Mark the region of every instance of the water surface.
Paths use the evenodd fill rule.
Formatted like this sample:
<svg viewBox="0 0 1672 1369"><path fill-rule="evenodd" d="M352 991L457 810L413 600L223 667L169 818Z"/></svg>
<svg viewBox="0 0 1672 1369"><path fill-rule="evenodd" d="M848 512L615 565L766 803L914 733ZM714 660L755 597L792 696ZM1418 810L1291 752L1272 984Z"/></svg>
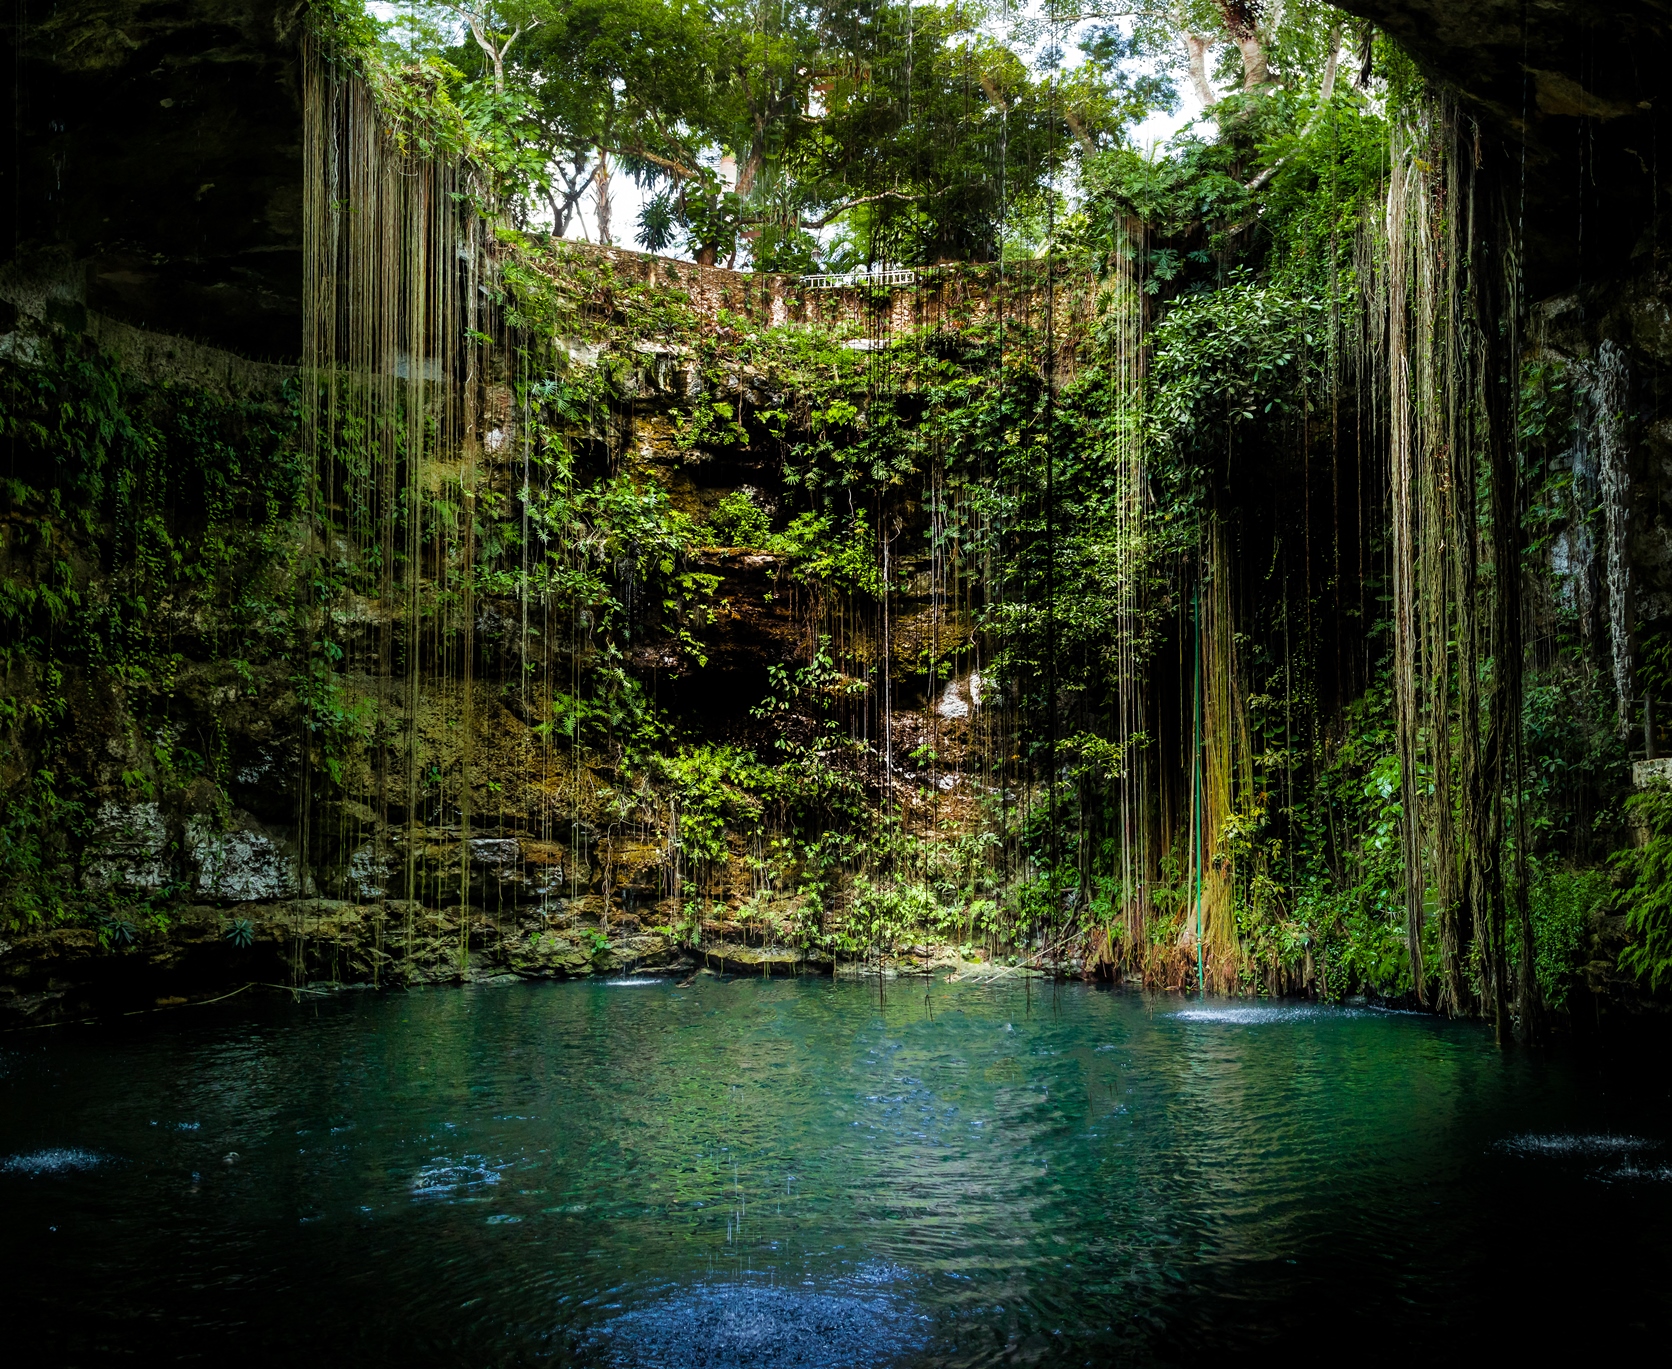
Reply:
<svg viewBox="0 0 1672 1369"><path fill-rule="evenodd" d="M1666 1071L1660 1064L1499 1052L1478 1027L1380 1011L1155 998L1082 986L902 984L700 978L692 984L523 984L191 1009L100 1027L0 1037L0 1296L9 1346L60 1361L123 1358L253 1362L646 1365L924 1365L1186 1363L1220 1351L1417 1354L1576 1331L1591 1345L1657 1343L1672 1320L1672 1173Z"/></svg>

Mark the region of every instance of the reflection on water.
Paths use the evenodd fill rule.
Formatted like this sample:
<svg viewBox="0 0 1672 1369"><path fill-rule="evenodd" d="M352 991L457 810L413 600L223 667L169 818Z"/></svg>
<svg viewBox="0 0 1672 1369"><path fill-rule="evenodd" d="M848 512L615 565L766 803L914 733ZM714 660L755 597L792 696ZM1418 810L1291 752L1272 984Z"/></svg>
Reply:
<svg viewBox="0 0 1672 1369"><path fill-rule="evenodd" d="M1478 1028L1368 1010L1157 999L1078 986L899 985L707 978L504 986L173 1014L136 1029L52 1032L8 1044L0 1094L0 1241L9 1341L60 1359L128 1351L292 1362L659 1365L966 1365L1192 1361L1203 1354L1345 1336L1391 1349L1476 1344L1514 1312L1585 1322L1591 1341L1649 1339L1667 1321L1668 1137L1665 1072L1498 1051ZM1627 1314L1595 1318L1586 1301L1620 1300L1614 1270L1631 1267L1635 1292ZM1575 1249L1608 1249L1608 1262L1571 1257Z"/></svg>

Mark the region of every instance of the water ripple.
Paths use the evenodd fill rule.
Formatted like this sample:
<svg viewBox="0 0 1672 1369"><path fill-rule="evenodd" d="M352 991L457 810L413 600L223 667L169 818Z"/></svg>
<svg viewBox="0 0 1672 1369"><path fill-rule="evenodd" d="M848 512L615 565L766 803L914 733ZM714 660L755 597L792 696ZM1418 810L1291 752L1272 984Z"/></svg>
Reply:
<svg viewBox="0 0 1672 1369"><path fill-rule="evenodd" d="M1304 1006L1205 1006L1180 1010L1166 1015L1176 1020L1195 1022L1209 1022L1239 1025L1258 1025L1270 1023L1309 1022L1357 1017L1362 1015L1358 1010Z"/></svg>
<svg viewBox="0 0 1672 1369"><path fill-rule="evenodd" d="M441 1196L486 1185L496 1184L500 1181L499 1166L490 1165L483 1156L467 1155L456 1162L445 1156L434 1158L430 1165L420 1170L413 1178L411 1189L415 1196L430 1197Z"/></svg>
<svg viewBox="0 0 1672 1369"><path fill-rule="evenodd" d="M373 1338L401 1361L584 1365L912 1365L916 1369L1070 1368L1092 1363L1202 1363L1320 1336L1348 1344L1368 1326L1406 1357L1513 1317L1595 1336L1593 1309L1618 1298L1618 1268L1660 1268L1672 1206L1672 1107L1653 1087L1611 1094L1562 1059L1500 1053L1478 1024L1394 1020L1377 1008L1151 997L1079 987L928 985L908 994L845 982L700 978L679 994L618 993L601 981L262 1005L234 1050L222 1024L179 1017L136 1040L62 1037L3 1080L0 1137L7 1233L26 1233L30 1258L7 1287L17 1306L55 1307L38 1325L79 1328L149 1360L230 1356L257 1338L276 1357L334 1363L357 1337ZM1547 1233L1578 1210L1609 1262L1551 1260ZM1643 1325L1672 1319L1666 1281L1643 1281ZM42 1149L56 1137L98 1142L99 1152ZM86 1360L55 1345L40 1363Z"/></svg>
<svg viewBox="0 0 1672 1369"><path fill-rule="evenodd" d="M810 1286L797 1288L754 1283L711 1282L683 1288L604 1323L599 1338L610 1363L644 1369L692 1366L717 1369L748 1365L789 1365L843 1369L886 1365L921 1345L923 1316L893 1295L839 1285L824 1292Z"/></svg>
<svg viewBox="0 0 1672 1369"><path fill-rule="evenodd" d="M106 1157L88 1150L77 1148L52 1148L31 1153L10 1156L0 1163L0 1171L32 1175L69 1173L90 1170L106 1163Z"/></svg>
<svg viewBox="0 0 1672 1369"><path fill-rule="evenodd" d="M1657 1143L1638 1137L1597 1133L1580 1135L1564 1134L1528 1134L1498 1142L1496 1148L1507 1153L1525 1156L1566 1156L1597 1157L1623 1155L1652 1148Z"/></svg>

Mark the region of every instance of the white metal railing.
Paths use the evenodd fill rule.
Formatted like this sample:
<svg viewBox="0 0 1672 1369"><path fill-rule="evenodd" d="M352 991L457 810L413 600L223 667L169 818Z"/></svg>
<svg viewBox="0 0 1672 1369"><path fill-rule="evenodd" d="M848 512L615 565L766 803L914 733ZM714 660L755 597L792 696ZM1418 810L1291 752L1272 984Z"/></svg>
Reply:
<svg viewBox="0 0 1672 1369"><path fill-rule="evenodd" d="M800 277L800 285L807 289L839 289L865 286L876 287L908 286L915 283L916 273L912 268L876 267L868 269L863 268L846 273L832 273L805 275Z"/></svg>

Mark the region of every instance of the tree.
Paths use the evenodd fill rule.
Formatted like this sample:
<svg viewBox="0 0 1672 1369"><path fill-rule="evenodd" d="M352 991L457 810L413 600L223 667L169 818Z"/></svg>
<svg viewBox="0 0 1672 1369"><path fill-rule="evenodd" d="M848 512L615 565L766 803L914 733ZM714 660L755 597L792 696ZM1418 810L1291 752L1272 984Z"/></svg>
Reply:
<svg viewBox="0 0 1672 1369"><path fill-rule="evenodd" d="M496 95L505 95L505 62L510 49L519 37L542 22L540 15L527 5L514 0L447 0L446 7L463 19L476 42L493 66L493 88Z"/></svg>
<svg viewBox="0 0 1672 1369"><path fill-rule="evenodd" d="M641 244L667 250L682 232L699 261L733 258L743 242L758 264L799 270L814 264L820 230L835 229L842 261L988 258L1000 250L998 225L1044 218L1058 177L1076 161L1118 143L1123 127L1173 98L1170 80L1125 74L1140 47L1109 29L1076 68L1036 75L1014 49L979 29L965 6L913 6L903 0L564 0L444 0L439 11L462 19L464 31L448 58L470 77L474 108L507 150L506 164L536 167L522 178L523 200L544 200L556 234L568 230L587 195L593 199L598 241L613 242L612 175L623 171L652 193L639 227ZM726 184L714 165L724 155L734 160L736 183Z"/></svg>
<svg viewBox="0 0 1672 1369"><path fill-rule="evenodd" d="M596 196L599 240L608 243L613 238L608 187L613 166L619 166L645 183L665 178L680 182L700 175L701 154L713 141L713 94L719 81L716 31L706 10L691 0L551 0L545 23L528 41L524 53L533 105L551 143L552 160L564 170L566 204L552 206L558 232L589 185Z"/></svg>
<svg viewBox="0 0 1672 1369"><path fill-rule="evenodd" d="M781 158L782 175L794 183L783 199L795 206L794 226L809 229L842 224L837 251L846 260L988 259L1000 250L1000 225L1013 219L1010 207L1043 204L1056 178L1074 159L1118 139L1127 120L1147 113L1152 97L1166 98L1165 81L1142 88L1125 84L1116 66L1086 65L1041 77L1010 47L980 30L964 6L914 7L895 2L847 6L828 19L815 90L819 98Z"/></svg>
<svg viewBox="0 0 1672 1369"><path fill-rule="evenodd" d="M1241 91L1251 93L1276 83L1269 56L1278 39L1278 30L1293 23L1298 13L1324 8L1310 0L1295 0L1270 6L1262 0L1138 0L1134 3L1115 3L1095 8L1096 15L1129 21L1134 51L1160 58L1170 68L1181 62L1202 108L1214 108L1224 96L1214 82L1236 77L1214 58L1228 44L1236 50Z"/></svg>

